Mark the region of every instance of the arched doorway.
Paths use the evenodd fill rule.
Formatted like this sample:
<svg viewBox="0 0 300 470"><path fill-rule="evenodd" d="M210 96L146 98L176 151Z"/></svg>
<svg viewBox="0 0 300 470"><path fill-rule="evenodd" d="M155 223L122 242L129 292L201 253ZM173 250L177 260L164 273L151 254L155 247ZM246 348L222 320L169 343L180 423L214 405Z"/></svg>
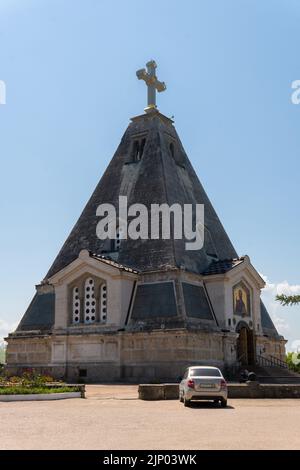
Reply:
<svg viewBox="0 0 300 470"><path fill-rule="evenodd" d="M239 335L237 341L237 358L241 363L243 365L254 365L255 361L255 350L253 330L250 329L246 322L240 321L236 327L236 331Z"/></svg>

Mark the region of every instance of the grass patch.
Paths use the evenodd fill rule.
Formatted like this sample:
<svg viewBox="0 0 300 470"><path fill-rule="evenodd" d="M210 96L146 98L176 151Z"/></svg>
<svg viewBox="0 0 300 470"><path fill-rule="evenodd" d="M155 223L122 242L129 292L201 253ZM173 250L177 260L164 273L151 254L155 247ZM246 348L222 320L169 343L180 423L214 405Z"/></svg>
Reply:
<svg viewBox="0 0 300 470"><path fill-rule="evenodd" d="M25 394L23 395L32 394L46 394L59 393L74 392L78 392L81 390L77 387L70 387L66 386L58 387L36 387L16 386L6 386L4 387L0 387L0 395L18 395Z"/></svg>

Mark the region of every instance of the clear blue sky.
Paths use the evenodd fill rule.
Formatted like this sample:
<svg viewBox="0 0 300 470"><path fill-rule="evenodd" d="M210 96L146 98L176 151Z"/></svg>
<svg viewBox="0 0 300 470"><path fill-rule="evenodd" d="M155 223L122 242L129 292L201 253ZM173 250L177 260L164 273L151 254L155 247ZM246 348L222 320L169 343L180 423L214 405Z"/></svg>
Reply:
<svg viewBox="0 0 300 470"><path fill-rule="evenodd" d="M152 58L158 62L158 77L167 83L167 92L159 95L159 109L167 116L175 115L175 125L190 158L239 254L248 254L257 270L267 277L270 285L265 296L272 314L284 335L291 340L300 339L300 308L276 308L272 300L280 283L286 281L285 291L300 292L299 147L300 106L291 104L291 82L300 78L300 3L296 0L151 0L0 0L0 77L7 85L7 104L0 107L0 154L1 158L0 201L1 228L0 235L0 337L23 315L34 292L34 287L44 276L111 158L131 117L143 111L146 95L145 86L135 78L135 71Z"/></svg>

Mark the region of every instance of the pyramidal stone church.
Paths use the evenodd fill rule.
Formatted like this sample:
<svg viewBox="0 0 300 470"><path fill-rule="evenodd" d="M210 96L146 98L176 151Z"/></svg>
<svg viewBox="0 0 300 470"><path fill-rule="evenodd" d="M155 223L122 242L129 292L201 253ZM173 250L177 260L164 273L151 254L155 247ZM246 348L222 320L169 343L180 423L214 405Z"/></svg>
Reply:
<svg viewBox="0 0 300 470"><path fill-rule="evenodd" d="M42 282L36 286L36 293L16 330L7 337L7 370L13 374L31 368L73 381L80 379L88 381L149 381L158 379L173 380L180 376L186 366L197 364L215 365L224 368L241 364L248 365L255 364L258 358L272 356L283 360L285 355L285 340L278 333L260 297L261 291L265 284L247 256L239 257L220 221L187 156L175 129L173 120L158 112L154 95L167 87L156 78L156 62L149 61L146 69L139 70L136 76L146 82L148 93L148 104L144 114L132 118L110 163L78 220ZM128 207L136 203L143 204L150 210L151 204L204 205L204 244L200 250L186 250L186 240L160 237L147 239L123 237L118 225L114 239L101 240L96 233L99 218L96 213L99 204L110 204L118 208L119 196L127 196Z"/></svg>

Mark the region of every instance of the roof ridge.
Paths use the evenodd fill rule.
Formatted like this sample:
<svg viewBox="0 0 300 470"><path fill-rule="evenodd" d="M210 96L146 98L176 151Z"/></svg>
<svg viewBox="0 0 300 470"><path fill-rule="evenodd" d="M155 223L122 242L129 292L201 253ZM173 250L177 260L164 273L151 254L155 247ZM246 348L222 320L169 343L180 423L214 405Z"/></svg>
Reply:
<svg viewBox="0 0 300 470"><path fill-rule="evenodd" d="M111 257L95 253L89 251L90 256L99 260L105 262L105 263L118 268L127 272L129 272L137 274L139 273L139 271L123 264L119 263L111 258Z"/></svg>

